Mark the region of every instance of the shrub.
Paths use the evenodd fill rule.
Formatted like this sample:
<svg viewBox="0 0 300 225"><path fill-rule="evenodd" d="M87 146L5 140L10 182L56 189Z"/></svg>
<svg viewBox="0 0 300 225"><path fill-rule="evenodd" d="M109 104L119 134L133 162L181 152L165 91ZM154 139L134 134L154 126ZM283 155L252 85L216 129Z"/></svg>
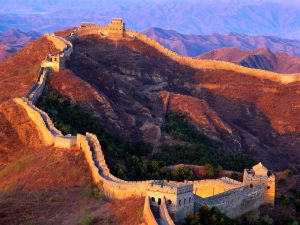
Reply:
<svg viewBox="0 0 300 225"><path fill-rule="evenodd" d="M215 176L215 171L214 167L210 164L205 164L204 168L205 172L205 177L208 178L214 178Z"/></svg>
<svg viewBox="0 0 300 225"><path fill-rule="evenodd" d="M100 200L103 200L105 196L103 192L103 191L96 187L92 187L89 186L85 187L83 191L83 195L87 197L92 197L96 198Z"/></svg>
<svg viewBox="0 0 300 225"><path fill-rule="evenodd" d="M200 207L199 211L193 214L190 214L186 217L184 222L183 225L199 225L197 224L206 225L238 225L239 223L229 218L225 215L223 214L217 209L213 207L211 208L206 207L208 206L203 206L201 207Z"/></svg>
<svg viewBox="0 0 300 225"><path fill-rule="evenodd" d="M96 223L97 222L97 218L92 216L86 216L84 217L80 219L79 218L78 224L81 225L92 225Z"/></svg>
<svg viewBox="0 0 300 225"><path fill-rule="evenodd" d="M176 170L172 172L172 180L178 181L191 180L192 180L194 176L192 172L189 168L177 168Z"/></svg>
<svg viewBox="0 0 300 225"><path fill-rule="evenodd" d="M290 169L288 169L284 170L284 172L285 176L290 177L294 174L293 173Z"/></svg>
<svg viewBox="0 0 300 225"><path fill-rule="evenodd" d="M241 174L234 172L232 172L229 177L232 179L237 180L243 181L242 180L243 178Z"/></svg>

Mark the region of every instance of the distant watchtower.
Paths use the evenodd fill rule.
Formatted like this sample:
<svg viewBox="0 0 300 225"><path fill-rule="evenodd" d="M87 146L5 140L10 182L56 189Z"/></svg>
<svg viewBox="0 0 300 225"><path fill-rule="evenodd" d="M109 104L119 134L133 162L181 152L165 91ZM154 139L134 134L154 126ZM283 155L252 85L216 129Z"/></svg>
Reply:
<svg viewBox="0 0 300 225"><path fill-rule="evenodd" d="M111 22L109 23L108 28L108 35L111 37L121 38L124 37L125 27L125 22L124 24L121 18L113 18Z"/></svg>

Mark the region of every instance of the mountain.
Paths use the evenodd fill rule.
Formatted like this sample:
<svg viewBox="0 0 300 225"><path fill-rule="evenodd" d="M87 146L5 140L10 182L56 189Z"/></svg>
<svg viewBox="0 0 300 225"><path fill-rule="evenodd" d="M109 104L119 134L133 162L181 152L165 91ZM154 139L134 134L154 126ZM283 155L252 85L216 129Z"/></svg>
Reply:
<svg viewBox="0 0 300 225"><path fill-rule="evenodd" d="M42 139L36 126L28 116L26 110L13 102L12 98L24 95L35 81L38 70L42 61L48 53L58 52L54 45L43 37L34 41L0 64L0 191L0 224L86 224L85 220L98 220L96 224L103 224L107 223L125 225L138 224L140 217L136 211L143 207L144 199L123 200L120 207L120 202L114 202L95 196L90 171L83 152L77 149L58 149L53 146L47 147L42 143Z"/></svg>
<svg viewBox="0 0 300 225"><path fill-rule="evenodd" d="M176 30L182 33L193 34L211 34L215 33L226 34L231 32L240 33L251 35L269 35L287 38L298 38L300 33L300 3L296 0L288 0L284 1L276 0L211 0L203 1L188 0L184 1L176 0L144 0L146 1L132 0L123 1L121 0L110 1L102 0L91 0L87 2L76 0L71 1L67 0L56 1L48 0L32 0L28 1L10 0L11 1L0 0L1 5L0 12L0 31L4 31L13 26L25 31L36 30L40 32L52 31L77 25L82 21L94 21L101 24L105 24L109 21L111 17L123 17L128 27L137 30L144 30L150 27L159 27Z"/></svg>
<svg viewBox="0 0 300 225"><path fill-rule="evenodd" d="M155 178L160 179L160 175L166 173L163 163L176 164L172 162L202 164L220 162L226 162L225 167L244 166L248 158L242 157L245 153L258 161L262 161L272 170L292 169L298 173L300 162L299 148L300 144L299 95L300 82L284 84L244 73L219 68L207 69L193 69L169 58L153 47L136 39L132 40L126 39L116 41L92 35L79 37L73 41L74 51L64 70L50 73L43 95L38 103L38 107L46 111L60 130L66 134L96 132L111 173L119 177L145 179ZM47 147L43 146L39 132L23 108L15 104L11 99L23 96L34 83L41 62L48 53L56 52L55 46L43 36L34 41L11 57L0 63L0 170L0 209L4 216L0 217L0 224L18 224L23 223L46 224L50 223L61 224L76 224L83 218L97 217L99 224L138 224L141 215L142 201L135 199L120 202L107 200L92 187L89 171L82 150L75 148L62 150L51 146ZM298 190L299 184L292 186L283 178L278 183L281 191ZM284 223L280 204L271 213ZM283 215L296 217L297 213L283 207L287 212ZM65 35L71 31L57 32L57 35Z"/></svg>
<svg viewBox="0 0 300 225"><path fill-rule="evenodd" d="M41 36L40 34L34 31L28 32L22 32L21 30L15 29L9 29L8 31L0 33L0 61L2 61L12 55L17 51L22 48L35 39Z"/></svg>
<svg viewBox="0 0 300 225"><path fill-rule="evenodd" d="M300 58L293 57L287 54L282 52L274 53L269 50L270 49L263 48L255 50L251 50L247 51L234 48L223 48L221 49L216 49L198 56L197 58L204 59L220 60L235 63L247 67L260 69L272 71L280 73L300 73Z"/></svg>
<svg viewBox="0 0 300 225"><path fill-rule="evenodd" d="M75 48L67 70L51 77L51 88L67 96L96 117L107 132L120 136L125 140L143 140L150 143L157 148L164 143L171 144L169 134L164 131L163 127L166 122L166 111L187 113L190 120L198 132L209 138L221 152L245 152L266 163L272 168L277 169L292 165L296 168L300 159L297 150L299 143L299 124L298 109L292 106L299 104L298 82L285 85L258 78L240 74L234 71L218 70L195 70L171 60L152 47L138 41L131 41L121 40L117 45L112 41L91 36L81 38L74 43ZM67 77L68 83L64 82Z"/></svg>
<svg viewBox="0 0 300 225"><path fill-rule="evenodd" d="M207 35L187 35L179 33L173 30L166 30L159 28L151 28L142 32L151 38L156 40L165 46L182 55L194 57L213 50L220 48L237 48L243 50L255 50L259 48L266 48L270 49L273 53L281 52L285 52L292 56L300 57L300 41L298 40L283 39L281 38L270 36L251 36L243 34L233 33L226 35L217 34Z"/></svg>

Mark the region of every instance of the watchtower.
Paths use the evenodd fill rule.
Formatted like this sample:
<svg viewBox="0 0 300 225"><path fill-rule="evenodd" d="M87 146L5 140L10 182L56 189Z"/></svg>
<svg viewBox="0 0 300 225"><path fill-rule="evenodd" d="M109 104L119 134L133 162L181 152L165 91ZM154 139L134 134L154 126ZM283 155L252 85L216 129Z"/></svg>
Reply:
<svg viewBox="0 0 300 225"><path fill-rule="evenodd" d="M165 197L166 202L166 206L170 215L175 221L179 222L183 221L186 216L190 213L194 213L193 185L180 182L175 182L169 181L169 182L162 180L157 180L152 183L151 187L147 190L147 194L150 198L150 205L153 207L159 207Z"/></svg>
<svg viewBox="0 0 300 225"><path fill-rule="evenodd" d="M256 165L251 168L253 169L246 169L244 170L243 183L245 185L249 185L250 189L251 188L258 185L264 185L265 187L264 201L269 204L274 205L275 201L275 176L272 171L268 170L261 162Z"/></svg>
<svg viewBox="0 0 300 225"><path fill-rule="evenodd" d="M48 54L48 55L44 61L42 63L42 67L50 67L54 72L58 72L65 68L65 60L64 53L59 53L55 54Z"/></svg>
<svg viewBox="0 0 300 225"><path fill-rule="evenodd" d="M125 27L125 22L124 24L121 18L113 18L111 22L109 23L108 28L108 35L111 37L121 38L124 37Z"/></svg>

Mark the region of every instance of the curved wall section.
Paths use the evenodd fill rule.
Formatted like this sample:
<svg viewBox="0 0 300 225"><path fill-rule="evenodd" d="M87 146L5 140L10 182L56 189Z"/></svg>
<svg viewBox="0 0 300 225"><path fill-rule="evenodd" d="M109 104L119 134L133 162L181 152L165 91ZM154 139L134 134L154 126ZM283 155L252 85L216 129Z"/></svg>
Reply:
<svg viewBox="0 0 300 225"><path fill-rule="evenodd" d="M83 151L91 172L91 175L95 184L103 189L107 196L116 199L125 199L135 197L146 197L144 211L145 220L152 225L158 224L151 210L151 205L159 208L160 215L165 224L174 225L173 219L180 222L190 213L192 213L202 205L206 205L210 207L215 206L232 218L237 217L251 210L265 202L274 200L275 196L275 187L266 192L266 185L270 185L271 180L275 182L275 177L270 178L269 173L265 175L256 176L254 172L244 173L244 183L227 178L223 178L216 180L206 180L183 182L179 182L160 180L134 181L126 181L118 178L111 174L106 162L100 143L96 135L90 133L73 135L63 135L54 125L48 114L38 108L34 105L42 94L50 69L58 71L64 67L63 63L69 58L73 51L73 45L69 40L74 40L79 36L92 34L107 35L108 30L104 27L94 27L92 28L81 28L70 34L67 39L50 34L46 34L47 39L53 42L60 52L48 55L46 59L42 63L39 71L37 80L24 98L15 98L14 101L25 109L30 119L34 122L45 145L51 145L55 147L70 149L76 147ZM187 65L193 65L195 68L210 65L194 59L179 56L175 53L163 47L155 41L135 31L126 31L125 36L132 38L136 38L154 47L163 53L172 58ZM255 183L254 187L249 188L249 182ZM262 168L262 164L258 164L254 168ZM265 182L259 182L263 178Z"/></svg>

